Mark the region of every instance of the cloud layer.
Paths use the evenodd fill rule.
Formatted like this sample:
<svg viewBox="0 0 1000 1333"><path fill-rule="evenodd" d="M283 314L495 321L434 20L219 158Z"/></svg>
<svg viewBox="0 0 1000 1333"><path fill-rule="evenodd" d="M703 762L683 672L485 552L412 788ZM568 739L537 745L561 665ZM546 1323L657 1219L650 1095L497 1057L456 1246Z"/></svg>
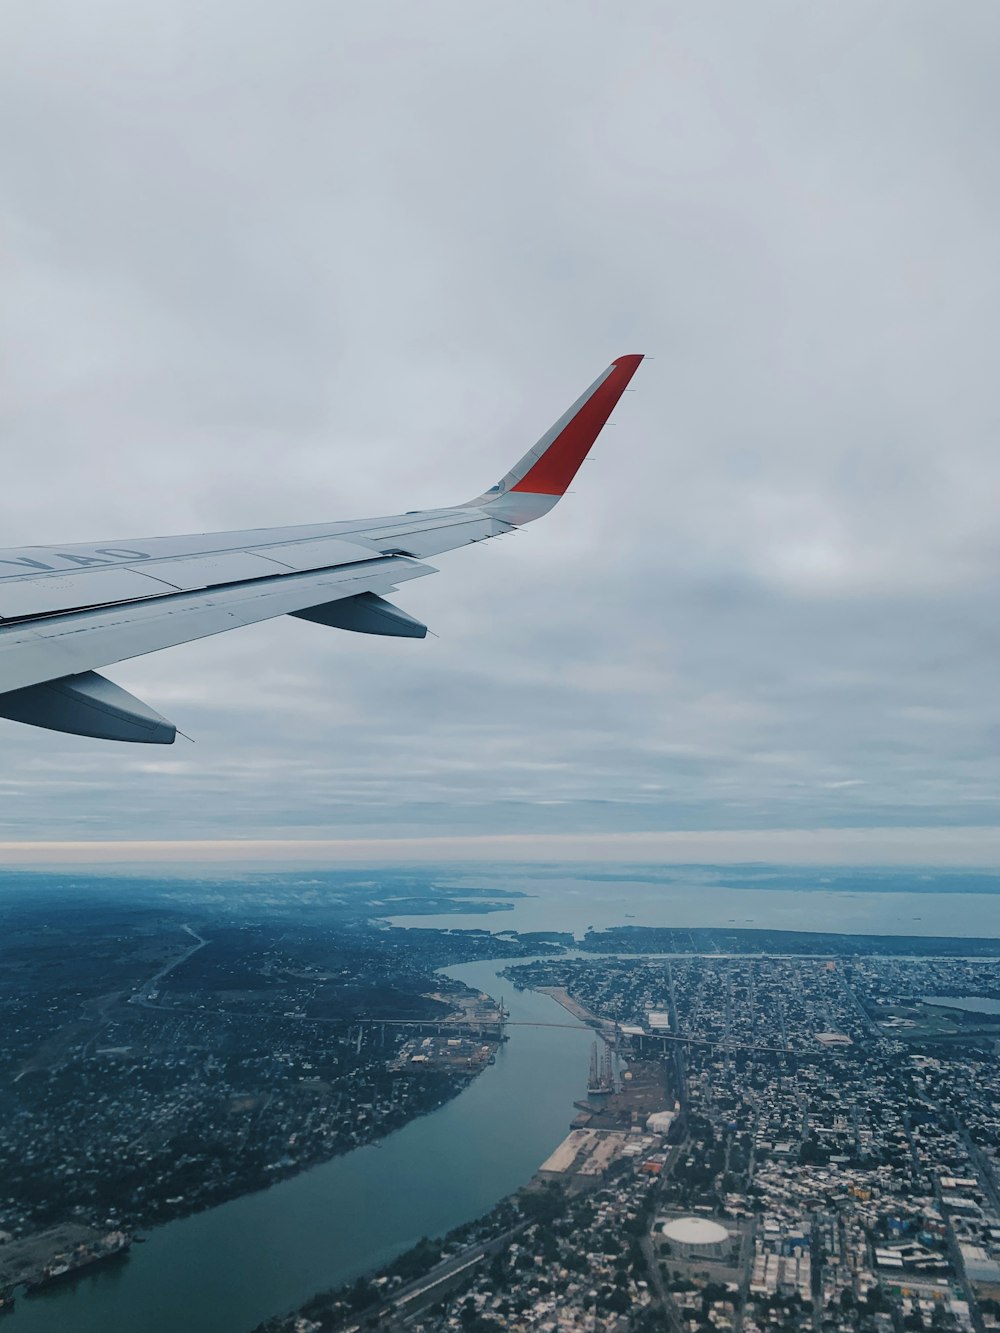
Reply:
<svg viewBox="0 0 1000 1333"><path fill-rule="evenodd" d="M996 591L1000 577L997 340L1000 168L994 145L1000 18L994 5L761 3L752 7L635 3L620 14L598 4L408 5L93 3L84 11L36 0L8 5L0 22L0 181L7 261L0 319L4 461L0 545L94 539L355 517L462 500L491 484L615 354L651 353L572 495L545 521L511 538L440 558L441 573L398 595L440 638L389 644L284 620L110 670L197 739L164 754L65 738L0 722L0 840L393 839L802 829L996 826L1000 777Z"/></svg>

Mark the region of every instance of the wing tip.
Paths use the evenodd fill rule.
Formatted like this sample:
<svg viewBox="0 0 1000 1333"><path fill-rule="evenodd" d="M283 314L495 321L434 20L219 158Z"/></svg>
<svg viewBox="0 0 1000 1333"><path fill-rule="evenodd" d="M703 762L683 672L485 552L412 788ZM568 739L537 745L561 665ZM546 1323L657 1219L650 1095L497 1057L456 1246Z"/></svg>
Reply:
<svg viewBox="0 0 1000 1333"><path fill-rule="evenodd" d="M625 354L615 359L604 373L553 430L549 437L543 437L544 451L532 460L525 472L510 486L510 490L558 497L566 491L643 359L645 354Z"/></svg>

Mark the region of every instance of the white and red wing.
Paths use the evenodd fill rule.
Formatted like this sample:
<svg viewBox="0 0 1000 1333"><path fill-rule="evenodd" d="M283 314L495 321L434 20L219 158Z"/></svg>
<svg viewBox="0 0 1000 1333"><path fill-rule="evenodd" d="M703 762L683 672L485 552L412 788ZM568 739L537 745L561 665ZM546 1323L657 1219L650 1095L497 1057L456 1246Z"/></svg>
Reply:
<svg viewBox="0 0 1000 1333"><path fill-rule="evenodd" d="M382 518L298 527L0 551L0 717L106 739L171 743L176 729L147 706L95 672L96 668L285 614L359 632L421 637L426 629L383 598L401 583L436 571L425 559L506 532L544 515L565 492L643 358L634 354L617 359L492 490L464 505Z"/></svg>

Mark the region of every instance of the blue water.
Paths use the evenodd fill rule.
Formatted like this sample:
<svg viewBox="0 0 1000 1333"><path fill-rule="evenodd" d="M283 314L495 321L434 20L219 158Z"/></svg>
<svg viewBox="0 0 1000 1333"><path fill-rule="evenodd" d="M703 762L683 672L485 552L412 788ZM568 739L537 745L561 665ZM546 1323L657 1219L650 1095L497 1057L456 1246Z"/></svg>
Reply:
<svg viewBox="0 0 1000 1333"><path fill-rule="evenodd" d="M353 1152L265 1190L151 1231L148 1243L134 1247L126 1263L98 1271L74 1284L18 1300L14 1314L3 1321L3 1333L214 1333L244 1333L268 1316L294 1307L318 1291L340 1284L388 1260L426 1235L440 1234L478 1215L525 1182L567 1132L575 1099L584 1094L592 1036L585 1030L515 1027L495 1063L455 1099L376 1144ZM512 1017L521 1021L567 1023L567 1012L546 996L514 990L496 979L503 961L450 968L448 974L495 995L502 990Z"/></svg>
<svg viewBox="0 0 1000 1333"><path fill-rule="evenodd" d="M952 997L930 996L923 996L922 999L928 1004L972 1013L993 1014L1000 1014L1000 1000L977 996Z"/></svg>
<svg viewBox="0 0 1000 1333"><path fill-rule="evenodd" d="M820 871L799 883L790 877L786 888L751 888L706 882L703 873L693 869L669 882L653 883L643 880L593 881L571 877L512 877L512 886L532 897L512 900L512 910L488 914L457 914L446 917L448 927L500 931L569 931L580 939L590 927L599 930L614 926L722 927L890 935L930 935L954 937L1000 937L1000 894L979 892L930 893L922 890L824 889ZM391 918L393 925L416 928L442 924L442 918L400 916ZM494 874L487 877L465 876L466 882L502 886L502 878Z"/></svg>

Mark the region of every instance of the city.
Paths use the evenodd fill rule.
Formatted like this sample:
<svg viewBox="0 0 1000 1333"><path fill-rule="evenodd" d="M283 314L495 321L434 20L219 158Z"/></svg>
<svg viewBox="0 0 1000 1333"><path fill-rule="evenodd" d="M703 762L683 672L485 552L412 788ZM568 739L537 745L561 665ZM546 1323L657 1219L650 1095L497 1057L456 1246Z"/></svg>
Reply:
<svg viewBox="0 0 1000 1333"><path fill-rule="evenodd" d="M549 989L589 1020L616 1057L612 1088L596 1088L579 1104L575 1127L527 1188L478 1224L346 1291L316 1300L298 1314L263 1327L297 1332L373 1326L436 1333L452 1329L572 1330L731 1329L752 1333L809 1327L819 1330L988 1329L1000 1327L1000 1202L997 1173L1000 1144L1000 964L981 960L883 957L840 959L680 957L668 960L550 960L507 968L512 985Z"/></svg>
<svg viewBox="0 0 1000 1333"><path fill-rule="evenodd" d="M141 907L114 888L91 902L60 903L57 925L49 903L10 892L2 905L0 963L0 1310L11 1307L15 1286L37 1287L126 1253L136 1231L216 1205L377 1139L449 1099L487 1066L502 1035L499 1010L493 1002L439 975L440 965L502 951L489 937L385 930L365 924L366 892L358 893L359 907L345 910L342 888L306 926L293 922L289 909L262 911L260 888L187 920L188 887L145 885Z"/></svg>

